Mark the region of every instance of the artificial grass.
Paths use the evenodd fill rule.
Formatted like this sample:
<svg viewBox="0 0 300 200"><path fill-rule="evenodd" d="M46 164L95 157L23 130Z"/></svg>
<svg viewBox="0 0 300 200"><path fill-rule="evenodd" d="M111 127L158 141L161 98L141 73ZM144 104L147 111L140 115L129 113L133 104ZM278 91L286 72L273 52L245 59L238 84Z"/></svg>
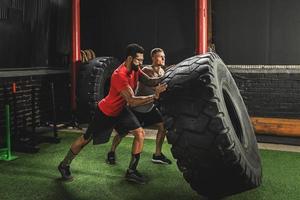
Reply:
<svg viewBox="0 0 300 200"><path fill-rule="evenodd" d="M62 199L67 200L78 199L82 200L87 199L108 199L112 200L116 199L129 200L142 199L146 200L151 199L204 199L195 193L186 182L177 168L174 159L172 165L162 165L152 164L150 160L155 146L155 140L146 140L143 152L139 166L139 171L149 178L148 184L142 185L130 184L124 180L124 174L129 162L132 140L132 138L125 138L118 148L117 155L118 163L114 166L110 166L105 163L106 152L109 150L110 143L103 145L88 145L74 161L72 164L72 171L75 178L72 182L61 182L56 167L67 151L71 143L79 134L73 133L66 133L60 132L59 135L62 139L61 144L42 144L40 152L36 154L27 154L17 153L18 159L10 162L0 161L0 200L6 200L33 199L45 200ZM262 187L226 198L231 200L242 199L248 200L259 199L281 199L299 199L300 195L300 177L298 167L300 164L300 153L293 153L261 150L264 177ZM164 148L164 152L168 157L172 157L170 153L170 147L166 142Z"/></svg>

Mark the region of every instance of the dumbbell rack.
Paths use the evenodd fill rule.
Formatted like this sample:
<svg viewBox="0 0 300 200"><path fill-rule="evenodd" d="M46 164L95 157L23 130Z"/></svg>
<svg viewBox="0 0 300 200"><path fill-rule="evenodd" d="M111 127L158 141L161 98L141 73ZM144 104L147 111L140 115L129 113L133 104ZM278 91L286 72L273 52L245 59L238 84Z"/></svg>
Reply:
<svg viewBox="0 0 300 200"><path fill-rule="evenodd" d="M69 90L69 75L67 70L41 70L35 69L30 72L26 71L22 72L14 72L3 78L1 77L0 88L0 113L4 113L4 102L10 105L11 110L10 114L11 122L12 150L17 151L31 153L35 153L39 151L37 144L44 142L53 143L61 142L57 134L57 111L59 111L59 118L63 115L67 115L65 110L69 109L69 100L68 96ZM0 149L3 145L4 147L2 130L4 130L4 117L0 116ZM51 132L52 130L53 134L41 135L45 132ZM61 111L62 107L67 109ZM1 72L1 76L5 74Z"/></svg>

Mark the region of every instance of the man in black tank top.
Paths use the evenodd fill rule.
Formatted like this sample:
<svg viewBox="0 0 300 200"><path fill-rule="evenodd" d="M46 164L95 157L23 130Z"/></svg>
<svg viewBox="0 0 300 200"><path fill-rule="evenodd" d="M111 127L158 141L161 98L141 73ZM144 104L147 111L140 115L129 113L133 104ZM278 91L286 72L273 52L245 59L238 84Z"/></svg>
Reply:
<svg viewBox="0 0 300 200"><path fill-rule="evenodd" d="M156 139L156 149L153 155L152 160L153 163L164 164L171 164L171 162L162 152L162 146L165 138L166 132L164 126L161 112L159 110L154 103L150 103L135 107L129 107L136 116L143 128L144 127L150 126L155 124L158 128ZM146 66L141 70L149 76L148 79L144 78L140 79L138 85L136 92L136 96L153 95L155 92L154 88L159 84L161 79L164 74L163 66L165 65L165 56L164 51L160 48L156 48L151 51L152 65L150 66ZM125 135L118 134L114 138L112 144L111 151L107 155L107 164L115 164L116 160L115 152L117 147Z"/></svg>

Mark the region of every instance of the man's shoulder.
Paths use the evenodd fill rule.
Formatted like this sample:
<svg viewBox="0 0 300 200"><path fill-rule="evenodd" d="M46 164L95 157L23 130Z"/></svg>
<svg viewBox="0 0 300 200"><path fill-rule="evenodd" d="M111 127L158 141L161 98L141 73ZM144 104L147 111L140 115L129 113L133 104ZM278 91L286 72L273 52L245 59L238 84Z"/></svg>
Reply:
<svg viewBox="0 0 300 200"><path fill-rule="evenodd" d="M124 67L126 66L121 64L118 68L116 68L112 74L112 76L119 76L122 75L120 76L126 75L127 71L126 67Z"/></svg>
<svg viewBox="0 0 300 200"><path fill-rule="evenodd" d="M127 79L127 76L126 71L120 70L115 70L111 76L111 85L119 84L121 82Z"/></svg>
<svg viewBox="0 0 300 200"><path fill-rule="evenodd" d="M143 66L142 70L149 70L153 71L152 65L147 65Z"/></svg>
<svg viewBox="0 0 300 200"><path fill-rule="evenodd" d="M155 76L161 77L159 76L163 76L165 72L163 68L160 67L158 73L155 71L152 65L148 65L142 68L144 69L141 70L144 70L142 71L149 75L154 76L156 73L157 75Z"/></svg>
<svg viewBox="0 0 300 200"><path fill-rule="evenodd" d="M152 65L146 65L141 69L144 71L153 71Z"/></svg>
<svg viewBox="0 0 300 200"><path fill-rule="evenodd" d="M150 65L146 65L148 66L144 66L142 69L143 72L150 76L153 76L154 74L154 70L152 66Z"/></svg>

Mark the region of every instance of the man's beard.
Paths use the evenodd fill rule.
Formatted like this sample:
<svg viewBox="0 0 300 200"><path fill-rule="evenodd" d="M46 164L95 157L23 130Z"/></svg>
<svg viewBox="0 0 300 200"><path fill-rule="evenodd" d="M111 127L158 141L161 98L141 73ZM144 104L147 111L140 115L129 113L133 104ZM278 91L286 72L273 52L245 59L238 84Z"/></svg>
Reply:
<svg viewBox="0 0 300 200"><path fill-rule="evenodd" d="M138 71L139 67L139 65L137 65L132 62L131 65L132 70L137 71Z"/></svg>

